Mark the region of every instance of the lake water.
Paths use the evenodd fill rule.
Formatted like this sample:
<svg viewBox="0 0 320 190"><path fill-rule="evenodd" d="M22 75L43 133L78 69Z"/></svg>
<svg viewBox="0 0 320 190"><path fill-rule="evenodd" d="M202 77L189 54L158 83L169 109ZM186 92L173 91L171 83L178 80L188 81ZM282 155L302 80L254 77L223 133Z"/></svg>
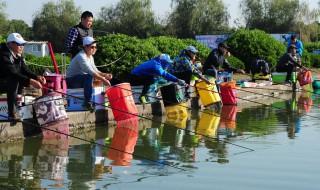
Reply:
<svg viewBox="0 0 320 190"><path fill-rule="evenodd" d="M154 121L133 119L120 122L113 126L98 126L96 131L74 134L75 138L48 132L45 139L33 138L15 144L0 144L0 189L85 189L129 189L133 190L152 189L182 189L186 190L203 189L291 189L319 189L320 167L320 124L319 97L309 93L295 96L292 100L275 103L271 106L259 105L255 107L241 109L235 106L224 106L220 113L215 113L211 111L193 111L187 114L183 108L171 109L176 111L162 118L152 118ZM65 121L60 127L69 127Z"/></svg>

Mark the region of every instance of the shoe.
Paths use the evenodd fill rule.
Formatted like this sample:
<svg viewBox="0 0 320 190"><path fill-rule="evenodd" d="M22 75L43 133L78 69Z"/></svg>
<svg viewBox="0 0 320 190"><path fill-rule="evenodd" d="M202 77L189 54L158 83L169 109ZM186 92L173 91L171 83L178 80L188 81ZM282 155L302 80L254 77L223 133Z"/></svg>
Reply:
<svg viewBox="0 0 320 190"><path fill-rule="evenodd" d="M146 104L149 102L145 99L147 98L143 95L139 97L139 99L140 103L145 104Z"/></svg>
<svg viewBox="0 0 320 190"><path fill-rule="evenodd" d="M93 111L94 113L94 107L90 102L86 102L83 104L83 108L84 107L89 111L92 113Z"/></svg>

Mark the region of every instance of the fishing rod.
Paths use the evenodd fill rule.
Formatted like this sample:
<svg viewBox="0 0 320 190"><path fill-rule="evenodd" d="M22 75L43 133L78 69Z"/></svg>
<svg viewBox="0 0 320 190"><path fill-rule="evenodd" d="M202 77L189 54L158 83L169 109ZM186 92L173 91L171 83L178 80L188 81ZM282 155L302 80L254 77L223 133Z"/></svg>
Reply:
<svg viewBox="0 0 320 190"><path fill-rule="evenodd" d="M251 151L255 151L253 149L239 145L236 144L228 141L219 139L220 138L211 137L207 135L201 134L191 130L186 129L182 129L173 125L169 123L158 121L155 120L148 117L143 116L138 114L133 113L123 110L109 106L105 105L102 103L98 103L90 100L90 102L95 104L96 105L103 106L103 107L112 109L120 112L134 116L136 116L140 118L145 119L156 122L160 124L168 125L169 126L192 133L197 135L201 135L209 139L216 140L222 142L224 142L231 145L246 149ZM71 95L45 87L42 88L44 88L55 92L61 94L65 96L69 96L77 99L84 100L84 98L82 97L75 96ZM118 88L120 88L119 86ZM127 88L126 90L128 90Z"/></svg>
<svg viewBox="0 0 320 190"><path fill-rule="evenodd" d="M138 158L147 160L154 163L158 164L162 164L179 170L186 171L188 170L176 166L176 165L170 163L165 161L159 161L150 159L144 156L136 155L136 154L125 151L115 148L111 146L108 146L104 144L98 143L94 141L89 140L69 134L49 128L44 126L38 125L28 121L23 120L23 121L20 122L23 123L27 125L35 127L39 127L42 129L57 133L61 135L65 135L65 136L74 138L91 144L100 146L111 149L117 151L127 154L132 155ZM4 118L9 119L9 117L4 115L0 114L0 117Z"/></svg>

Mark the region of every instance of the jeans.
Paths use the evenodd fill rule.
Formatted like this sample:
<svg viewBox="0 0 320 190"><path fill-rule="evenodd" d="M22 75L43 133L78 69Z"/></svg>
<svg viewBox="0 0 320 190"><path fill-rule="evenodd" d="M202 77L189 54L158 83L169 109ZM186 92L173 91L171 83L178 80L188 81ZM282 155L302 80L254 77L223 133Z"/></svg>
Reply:
<svg viewBox="0 0 320 190"><path fill-rule="evenodd" d="M92 87L93 81L93 76L92 76L88 74L83 74L85 75L78 75L71 77L66 78L67 83L67 87L71 89L76 88L84 88L84 92L85 102L90 102L92 98L93 86Z"/></svg>

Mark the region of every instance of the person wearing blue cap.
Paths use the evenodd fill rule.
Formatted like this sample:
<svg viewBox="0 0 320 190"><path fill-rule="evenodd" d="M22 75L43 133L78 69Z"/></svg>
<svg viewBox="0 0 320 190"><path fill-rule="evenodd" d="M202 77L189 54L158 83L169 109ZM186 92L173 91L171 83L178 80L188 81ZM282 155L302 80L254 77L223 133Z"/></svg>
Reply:
<svg viewBox="0 0 320 190"><path fill-rule="evenodd" d="M187 46L186 48L182 50L178 56L174 58L174 61L172 65L169 69L170 73L171 73L176 76L180 79L184 80L187 84L190 84L191 79L193 75L209 83L209 81L203 76L201 71L195 66L196 55L199 51L193 46ZM189 97L187 89L189 88L187 86L186 88L186 97Z"/></svg>
<svg viewBox="0 0 320 190"><path fill-rule="evenodd" d="M185 81L180 79L166 71L167 68L172 64L172 60L171 60L169 55L167 54L162 54L160 55L145 62L144 62L137 66L131 71L130 80L131 85L135 86L136 85L144 85L140 98L140 102L143 103L147 103L147 99L146 94L151 90L150 88L152 84L156 83L160 76L161 77L172 82L177 82L179 85L184 86L186 85Z"/></svg>

